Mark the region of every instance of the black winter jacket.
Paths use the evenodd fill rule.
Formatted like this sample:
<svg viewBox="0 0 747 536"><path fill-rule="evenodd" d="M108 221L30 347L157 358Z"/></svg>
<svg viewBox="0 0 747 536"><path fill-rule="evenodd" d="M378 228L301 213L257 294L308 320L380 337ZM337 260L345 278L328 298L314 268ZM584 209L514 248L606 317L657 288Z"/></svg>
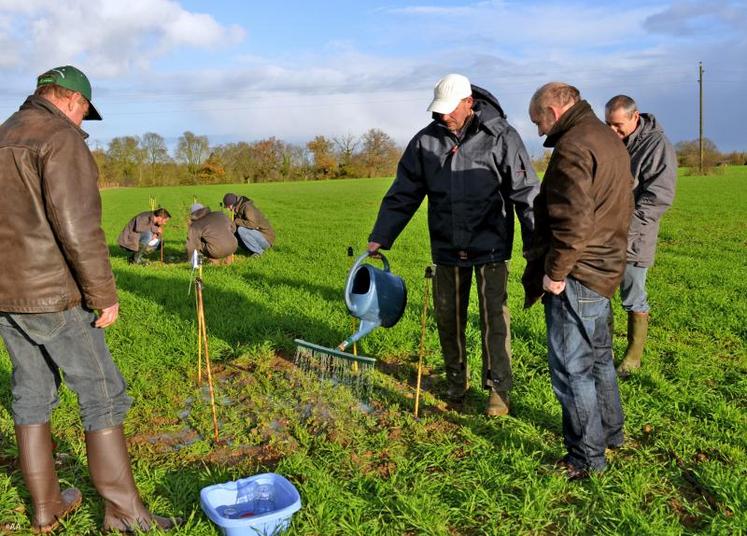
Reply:
<svg viewBox="0 0 747 536"><path fill-rule="evenodd" d="M518 133L508 122L496 98L484 89L472 85L475 113L460 140L439 121L434 120L410 141L399 163L395 180L383 200L369 241L381 243L383 249L389 249L419 207L424 197L428 195L428 220L433 263L445 265L470 266L511 259L514 228L514 207L519 218L524 246L528 247L533 229L533 201L539 190L539 183L524 145Z"/></svg>

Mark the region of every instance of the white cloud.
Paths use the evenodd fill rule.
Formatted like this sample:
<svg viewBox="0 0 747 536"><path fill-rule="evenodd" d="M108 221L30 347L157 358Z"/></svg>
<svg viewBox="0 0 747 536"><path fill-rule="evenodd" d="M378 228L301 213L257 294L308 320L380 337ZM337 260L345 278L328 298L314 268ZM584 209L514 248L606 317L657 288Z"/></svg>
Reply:
<svg viewBox="0 0 747 536"><path fill-rule="evenodd" d="M99 77L112 77L128 73L132 69L145 68L155 59L179 47L211 48L234 45L244 39L245 31L237 26L222 26L211 15L189 12L172 0L69 0L65 2L5 1L0 4L0 18L13 21L14 27L23 29L14 34L8 26L0 24L0 44L5 45L0 56L0 62L38 71L56 63L77 63Z"/></svg>

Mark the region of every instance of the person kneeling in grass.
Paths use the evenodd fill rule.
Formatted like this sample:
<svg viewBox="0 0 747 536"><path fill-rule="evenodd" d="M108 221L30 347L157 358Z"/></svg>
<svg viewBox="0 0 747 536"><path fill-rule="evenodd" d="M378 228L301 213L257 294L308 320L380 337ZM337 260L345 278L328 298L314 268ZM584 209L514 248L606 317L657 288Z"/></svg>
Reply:
<svg viewBox="0 0 747 536"><path fill-rule="evenodd" d="M190 222L186 246L188 262L192 257L195 251L203 255L212 262L217 263L222 259L228 260L238 247L238 243L234 233L234 227L230 219L221 211L213 211L199 203L194 203L191 208Z"/></svg>
<svg viewBox="0 0 747 536"><path fill-rule="evenodd" d="M275 238L275 233L269 221L250 199L244 196L238 196L233 193L227 193L223 199L223 206L234 213L234 223L236 230L236 237L240 246L251 254L260 255L273 246Z"/></svg>
<svg viewBox="0 0 747 536"><path fill-rule="evenodd" d="M163 234L163 229L165 225L171 217L170 213L164 208L159 208L154 211L149 211L143 212L132 218L126 225L118 237L118 242L119 246L131 254L128 260L131 264L140 264L144 262L144 256L156 250L159 245Z"/></svg>

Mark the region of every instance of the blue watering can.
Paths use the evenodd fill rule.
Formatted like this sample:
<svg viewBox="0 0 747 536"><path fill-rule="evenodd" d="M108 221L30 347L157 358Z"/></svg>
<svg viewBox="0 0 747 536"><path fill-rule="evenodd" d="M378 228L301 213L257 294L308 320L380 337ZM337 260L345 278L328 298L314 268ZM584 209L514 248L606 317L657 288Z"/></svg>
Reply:
<svg viewBox="0 0 747 536"><path fill-rule="evenodd" d="M345 288L345 302L351 315L361 320L358 331L343 342L338 346L339 350L344 350L379 326L392 327L398 322L404 312L407 301L407 295L405 283L400 277L391 273L389 263L385 256L379 253L384 266L383 270L362 262L371 254L367 251L358 257L349 272Z"/></svg>

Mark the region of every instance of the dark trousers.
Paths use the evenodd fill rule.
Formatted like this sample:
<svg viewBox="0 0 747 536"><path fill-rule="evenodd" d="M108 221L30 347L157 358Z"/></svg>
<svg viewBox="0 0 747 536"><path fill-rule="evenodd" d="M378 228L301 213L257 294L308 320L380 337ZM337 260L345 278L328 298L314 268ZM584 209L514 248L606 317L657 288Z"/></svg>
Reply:
<svg viewBox="0 0 747 536"><path fill-rule="evenodd" d="M548 359L553 389L562 408L563 435L570 462L579 469L602 470L606 467L605 452L606 447L620 447L623 442L623 415L612 354L608 319L610 315L610 301L569 276L564 292L559 295L546 294L544 299L548 342Z"/></svg>
<svg viewBox="0 0 747 536"><path fill-rule="evenodd" d="M482 345L482 388L508 392L512 386L510 339L510 317L507 305L507 286L508 270L506 262L497 262L471 267L462 267L438 265L433 283L436 318L448 383L453 389L468 388L468 372L465 331L468 313L468 305L473 271L475 272L478 291Z"/></svg>

